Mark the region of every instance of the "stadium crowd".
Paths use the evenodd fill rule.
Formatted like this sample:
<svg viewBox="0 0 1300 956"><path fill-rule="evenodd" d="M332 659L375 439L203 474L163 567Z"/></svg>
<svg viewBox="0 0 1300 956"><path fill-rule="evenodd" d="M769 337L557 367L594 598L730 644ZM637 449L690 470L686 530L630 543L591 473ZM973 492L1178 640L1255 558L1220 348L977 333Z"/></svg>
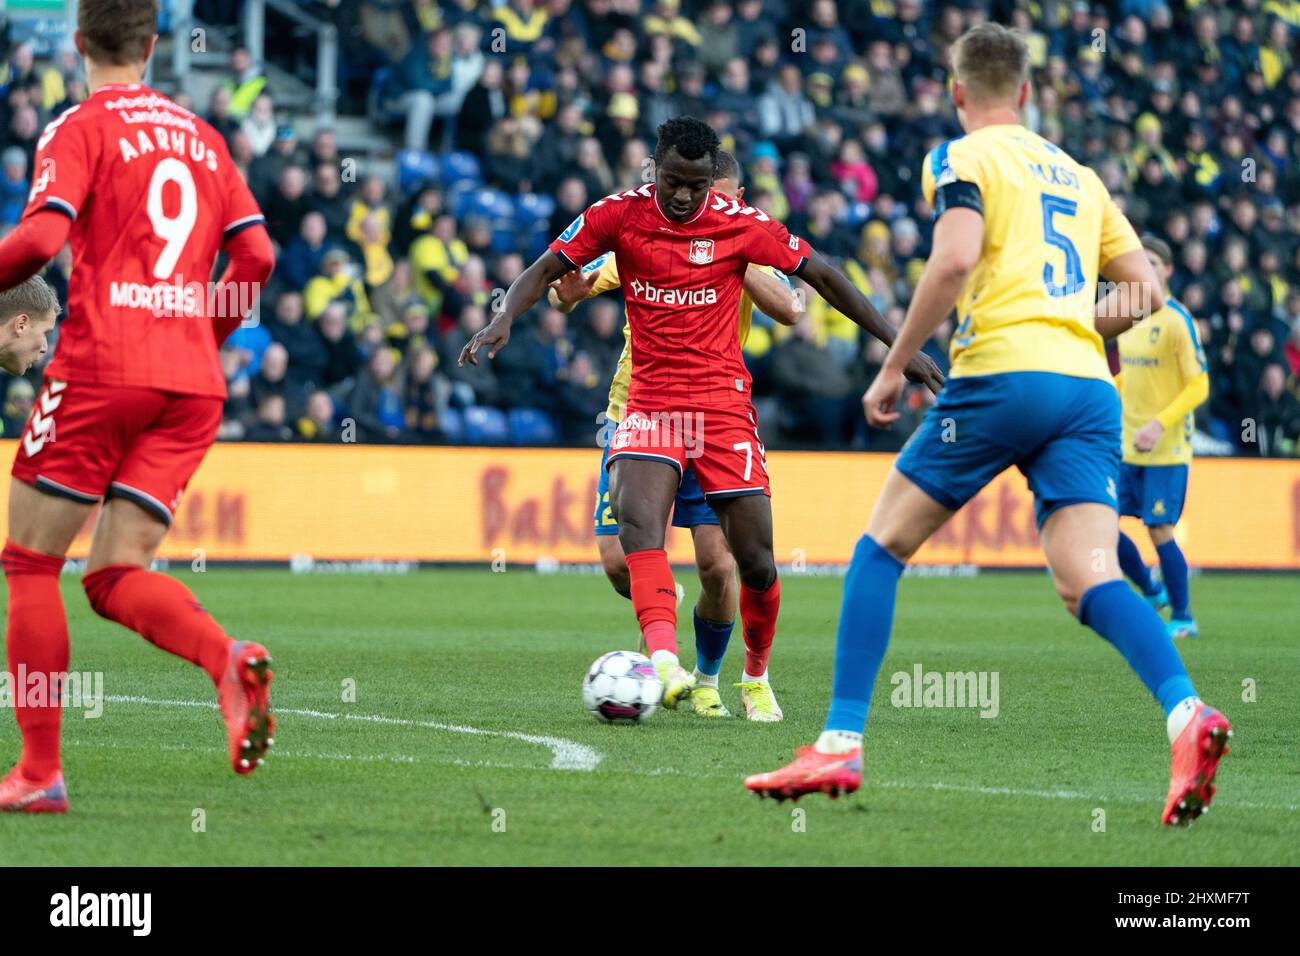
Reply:
<svg viewBox="0 0 1300 956"><path fill-rule="evenodd" d="M280 258L256 325L238 330L221 353L230 389L222 437L233 439L594 444L623 338L622 303L608 294L565 315L542 304L515 328L511 345L491 363L456 368L460 347L488 318L495 298L591 201L645 180L658 123L678 113L706 118L744 165L746 197L836 261L890 321L900 323L928 252L931 213L920 192L920 165L926 151L961 132L945 93L947 47L970 23L989 17L1023 30L1031 43L1034 89L1026 125L1094 167L1137 227L1168 239L1178 260L1170 288L1194 314L1211 373L1211 398L1196 414L1202 453L1293 456L1300 442L1300 65L1295 62L1300 0L1057 2L761 0L450 0L302 2L341 29L342 109L386 123L397 158L388 168L353 177L328 127L302 142L259 67L243 49L231 53L228 76L206 103L184 102L219 128L266 214ZM919 420L928 395L910 390L904 420L890 432L868 431L859 404L883 351L806 289L806 315L790 330L757 313L745 350L765 436L770 445L895 450ZM37 139L44 124L86 95L74 54L36 64L29 46L0 40L0 228L11 228L25 205ZM3 434L16 436L32 403L34 377L4 381ZM233 21L237 3L197 0L198 16ZM65 290L70 263L65 249L47 276ZM950 328L926 346L942 364Z"/></svg>

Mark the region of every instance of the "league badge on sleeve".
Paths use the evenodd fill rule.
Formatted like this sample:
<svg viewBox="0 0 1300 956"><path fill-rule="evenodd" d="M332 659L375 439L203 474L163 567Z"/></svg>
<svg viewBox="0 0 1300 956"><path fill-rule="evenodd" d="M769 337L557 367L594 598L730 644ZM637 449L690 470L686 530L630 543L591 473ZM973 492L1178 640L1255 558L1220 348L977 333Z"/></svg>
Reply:
<svg viewBox="0 0 1300 956"><path fill-rule="evenodd" d="M695 264L708 264L713 262L714 250L714 241L710 239L692 239L689 256L690 261Z"/></svg>
<svg viewBox="0 0 1300 956"><path fill-rule="evenodd" d="M569 242L580 232L583 227L585 218L585 214L580 214L564 231L559 237L559 241L565 243Z"/></svg>

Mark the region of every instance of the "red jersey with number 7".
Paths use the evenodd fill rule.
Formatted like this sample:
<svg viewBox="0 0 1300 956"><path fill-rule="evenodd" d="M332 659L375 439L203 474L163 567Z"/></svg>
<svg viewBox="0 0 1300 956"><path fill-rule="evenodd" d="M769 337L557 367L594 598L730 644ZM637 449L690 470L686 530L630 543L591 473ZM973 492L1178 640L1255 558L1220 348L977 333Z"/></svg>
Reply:
<svg viewBox="0 0 1300 956"><path fill-rule="evenodd" d="M46 377L60 381L149 388L176 393L224 398L226 394L211 317L214 262L223 243L237 232L264 222L260 208L234 165L222 136L203 120L145 85L107 85L48 124L38 142L26 217L50 208L73 219L69 240L73 258L67 312ZM241 290L251 303L252 290Z"/></svg>
<svg viewBox="0 0 1300 956"><path fill-rule="evenodd" d="M609 250L614 252L628 316L633 370L628 408L728 407L749 405L751 381L735 330L745 273L750 263L770 266L797 275L813 253L808 243L756 208L711 190L694 217L682 223L669 218L659 206L653 183L604 198L590 206L548 248L575 269Z"/></svg>

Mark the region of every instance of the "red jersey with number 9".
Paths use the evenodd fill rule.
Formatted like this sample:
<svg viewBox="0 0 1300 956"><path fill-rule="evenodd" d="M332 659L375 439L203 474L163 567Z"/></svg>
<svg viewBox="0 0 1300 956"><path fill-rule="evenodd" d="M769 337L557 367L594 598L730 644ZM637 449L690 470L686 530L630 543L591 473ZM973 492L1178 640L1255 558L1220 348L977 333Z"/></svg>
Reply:
<svg viewBox="0 0 1300 956"><path fill-rule="evenodd" d="M203 120L145 85L107 85L48 124L38 142L26 217L50 208L73 219L69 240L73 258L67 311L46 377L57 381L151 388L169 392L224 398L226 391L210 314L214 262L223 243L239 231L265 222L260 209L234 165L222 136Z"/></svg>

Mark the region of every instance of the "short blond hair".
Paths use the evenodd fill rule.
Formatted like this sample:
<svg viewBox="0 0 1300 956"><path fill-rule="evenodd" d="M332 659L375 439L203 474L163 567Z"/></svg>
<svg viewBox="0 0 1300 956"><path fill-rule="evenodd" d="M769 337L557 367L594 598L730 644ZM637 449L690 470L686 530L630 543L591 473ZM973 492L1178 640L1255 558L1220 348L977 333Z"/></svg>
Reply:
<svg viewBox="0 0 1300 956"><path fill-rule="evenodd" d="M1020 34L1002 25L990 22L983 22L970 28L954 43L951 53L952 67L956 80L962 84L971 98L982 105L1013 99L1028 75L1028 48Z"/></svg>
<svg viewBox="0 0 1300 956"><path fill-rule="evenodd" d="M8 323L11 319L20 314L26 314L34 318L42 318L51 313L57 316L60 310L58 298L55 292L40 275L35 275L20 284L10 289L0 292L0 324Z"/></svg>

